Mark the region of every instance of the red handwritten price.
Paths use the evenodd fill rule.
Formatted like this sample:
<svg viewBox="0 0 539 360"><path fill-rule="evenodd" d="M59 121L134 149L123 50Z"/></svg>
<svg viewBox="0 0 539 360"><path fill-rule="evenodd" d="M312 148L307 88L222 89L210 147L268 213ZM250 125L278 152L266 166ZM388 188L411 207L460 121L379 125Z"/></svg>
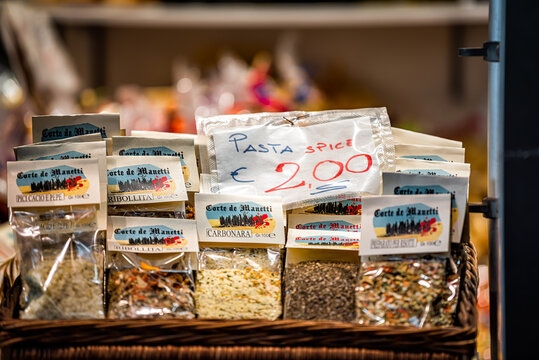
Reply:
<svg viewBox="0 0 539 360"><path fill-rule="evenodd" d="M372 157L368 154L358 154L351 156L343 165L343 162L331 160L324 160L317 163L311 173L313 178L318 181L325 182L331 181L340 177L345 170L350 173L357 174L364 173L370 170L373 162ZM284 162L277 165L274 171L281 173L284 171L285 166L293 168L295 167L295 171L287 180L280 184L265 191L267 193L284 190L288 190L301 187L306 186L306 181L302 180L295 185L285 186L293 180L301 169L301 165L294 162ZM350 180L343 180L333 184L325 184L314 189L318 190L310 194L313 195L335 190L343 189L348 187L344 184ZM326 179L320 173L321 169L327 168L329 165L335 169L333 174L328 177L328 170L325 171ZM362 165L358 168L354 168L355 164L357 167L357 161ZM364 161L358 161L362 159Z"/></svg>

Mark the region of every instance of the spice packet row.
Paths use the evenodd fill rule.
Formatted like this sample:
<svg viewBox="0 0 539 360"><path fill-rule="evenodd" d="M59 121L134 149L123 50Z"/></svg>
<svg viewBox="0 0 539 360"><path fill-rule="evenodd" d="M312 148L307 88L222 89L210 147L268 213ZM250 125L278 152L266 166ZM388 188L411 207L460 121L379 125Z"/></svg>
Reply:
<svg viewBox="0 0 539 360"><path fill-rule="evenodd" d="M120 118L119 114L101 114L56 115L38 116L32 117L32 137L34 143L68 138L80 135L93 134L97 133L101 134L102 138L108 138L121 135L120 122Z"/></svg>
<svg viewBox="0 0 539 360"><path fill-rule="evenodd" d="M468 178L462 177L434 176L399 173L383 173L383 195L390 195L451 194L451 243L460 243L462 238L467 204L468 182Z"/></svg>
<svg viewBox="0 0 539 360"><path fill-rule="evenodd" d="M112 137L112 155L125 156L170 156L178 159L180 164L185 182L186 191L199 191L199 178L193 138L168 138L162 139L147 137Z"/></svg>
<svg viewBox="0 0 539 360"><path fill-rule="evenodd" d="M379 194L381 171L392 171L394 164L394 150L388 116L385 108L308 112L268 113L221 116L196 119L201 144L207 144L207 153L201 153L202 172L214 175L218 183L211 186L220 193L246 195L274 195L282 197L285 210L334 200L339 196L361 193Z"/></svg>
<svg viewBox="0 0 539 360"><path fill-rule="evenodd" d="M197 227L200 242L223 243L284 245L285 240L282 202L279 198L269 197L211 194L195 194L195 212L197 216Z"/></svg>
<svg viewBox="0 0 539 360"><path fill-rule="evenodd" d="M107 189L106 166L106 147L105 142L100 140L89 142L72 142L64 141L77 138L78 137L65 139L60 143L43 143L39 145L30 145L19 147L14 149L17 161L56 160L83 159L94 158L98 160L99 170L98 169L99 178L101 202L98 214L98 228L105 231L107 227ZM93 134L87 136L97 136L101 139L99 134Z"/></svg>
<svg viewBox="0 0 539 360"><path fill-rule="evenodd" d="M184 201L188 199L183 176L180 164L177 159L165 156L137 156L133 157L121 156L108 156L107 161L108 193L108 205L134 204L140 204L166 202L175 202Z"/></svg>
<svg viewBox="0 0 539 360"><path fill-rule="evenodd" d="M361 216L312 215L298 214L291 214L288 218L288 227L287 248L297 247L302 248L337 249L358 250L360 241Z"/></svg>
<svg viewBox="0 0 539 360"><path fill-rule="evenodd" d="M457 147L439 146L411 145L409 144L395 144L395 154L397 158L404 158L431 161L450 162L465 163L465 149Z"/></svg>

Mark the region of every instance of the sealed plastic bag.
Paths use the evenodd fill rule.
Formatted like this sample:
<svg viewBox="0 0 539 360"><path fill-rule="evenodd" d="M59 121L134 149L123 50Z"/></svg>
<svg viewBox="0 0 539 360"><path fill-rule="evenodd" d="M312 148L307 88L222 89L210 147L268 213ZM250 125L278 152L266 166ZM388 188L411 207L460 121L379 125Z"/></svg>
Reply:
<svg viewBox="0 0 539 360"><path fill-rule="evenodd" d="M93 206L75 206L66 208L53 208L13 209L11 213L11 222L20 252L21 262L21 274L23 282L23 292L21 298L22 307L21 318L28 319L81 319L104 318L103 297L103 267L104 245L97 237L97 209Z"/></svg>
<svg viewBox="0 0 539 360"><path fill-rule="evenodd" d="M195 317L194 289L194 280L192 270L197 256L193 253L173 253L165 255L157 255L113 252L109 257L108 292L109 297L108 306L108 317L114 319L139 318L168 318L191 319Z"/></svg>
<svg viewBox="0 0 539 360"><path fill-rule="evenodd" d="M285 290L285 298L284 307L285 319L318 320L327 320L351 322L356 320L355 299L355 286L359 267L357 263L325 260L311 260L287 265L284 276Z"/></svg>
<svg viewBox="0 0 539 360"><path fill-rule="evenodd" d="M381 172L394 170L394 149L388 115L385 108L368 109L309 112L267 113L217 116L197 119L197 127L201 144L208 145L201 148L201 158L202 172L213 175L218 184L210 184L219 194L270 195L281 196L286 210L331 201L343 196L360 193L378 194Z"/></svg>
<svg viewBox="0 0 539 360"><path fill-rule="evenodd" d="M75 160L52 160L8 162L8 204L11 209L10 219L19 251L23 289L21 300L22 310L21 317L28 319L79 319L104 317L103 300L103 263L104 247L98 233L98 212L100 201L99 165L97 159L79 159Z"/></svg>
<svg viewBox="0 0 539 360"><path fill-rule="evenodd" d="M433 257L425 256L421 257L417 256L400 257L396 256L372 257L363 259L361 267L357 290L357 306L359 323L367 325L404 326L424 327L434 325L440 325L446 320L433 321L440 304L445 299L451 302L452 298L448 297L445 289L447 284L447 266L448 259L442 256Z"/></svg>
<svg viewBox="0 0 539 360"><path fill-rule="evenodd" d="M279 248L274 248L202 248L199 257L199 269L197 273L195 296L198 317L208 319L261 319L276 320L282 313L281 296L281 257Z"/></svg>

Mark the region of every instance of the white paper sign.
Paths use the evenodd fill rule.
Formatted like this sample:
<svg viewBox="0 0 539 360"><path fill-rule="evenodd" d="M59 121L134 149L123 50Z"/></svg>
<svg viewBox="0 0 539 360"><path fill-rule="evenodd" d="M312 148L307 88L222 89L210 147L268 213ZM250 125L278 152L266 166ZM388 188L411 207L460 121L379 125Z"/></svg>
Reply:
<svg viewBox="0 0 539 360"><path fill-rule="evenodd" d="M200 242L209 242L247 243L258 244L284 244L285 240L282 203L279 198L269 197L242 196L218 194L197 194L195 196L195 212L197 220L197 226Z"/></svg>
<svg viewBox="0 0 539 360"><path fill-rule="evenodd" d="M104 138L121 135L120 130L120 119L119 114L101 114L54 115L40 116L32 116L32 127L33 143L69 138L75 136L99 133Z"/></svg>
<svg viewBox="0 0 539 360"><path fill-rule="evenodd" d="M217 162L219 189L220 193L226 193L280 196L286 208L296 207L306 200L315 200L350 193L364 192L374 194L380 193L380 171L369 121L357 118L301 127L295 126L254 126L213 132Z"/></svg>
<svg viewBox="0 0 539 360"><path fill-rule="evenodd" d="M452 225L451 232L451 241L454 243L460 243L462 234L467 203L468 185L468 178L462 177L433 176L398 173L383 173L383 195L408 195L431 194L442 194L447 193L451 194L451 205L452 209L451 220Z"/></svg>
<svg viewBox="0 0 539 360"><path fill-rule="evenodd" d="M404 196L400 195L368 196L362 198L363 203L361 245L359 251L359 255L380 255L426 253L448 252L450 244L449 240L451 229L451 194L441 194L439 195L414 195Z"/></svg>
<svg viewBox="0 0 539 360"><path fill-rule="evenodd" d="M176 219L133 217L127 217L111 216L108 221L107 242L107 250L112 251L152 253L193 252L198 252L198 244L196 230L196 223L194 220Z"/></svg>
<svg viewBox="0 0 539 360"><path fill-rule="evenodd" d="M39 207L62 206L84 204L100 204L100 196L99 168L97 159L79 159L75 160L52 160L7 162L8 191L8 206L13 208L20 207Z"/></svg>
<svg viewBox="0 0 539 360"><path fill-rule="evenodd" d="M121 156L108 156L107 161L108 191L108 204L132 204L185 201L188 199L182 172L179 166L176 158L165 156L137 156L133 157Z"/></svg>

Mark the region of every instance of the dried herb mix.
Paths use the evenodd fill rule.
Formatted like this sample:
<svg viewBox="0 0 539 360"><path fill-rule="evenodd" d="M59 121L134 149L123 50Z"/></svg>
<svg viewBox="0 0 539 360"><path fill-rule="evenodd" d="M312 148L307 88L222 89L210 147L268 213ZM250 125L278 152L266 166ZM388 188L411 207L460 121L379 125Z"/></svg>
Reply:
<svg viewBox="0 0 539 360"><path fill-rule="evenodd" d="M359 264L331 261L315 261L305 261L287 266L284 279L285 285L285 318L290 319L313 320L329 320L351 322L356 321L356 312L355 289L359 268Z"/></svg>
<svg viewBox="0 0 539 360"><path fill-rule="evenodd" d="M110 318L116 319L133 318L174 318L191 319L195 317L194 290L191 272L155 271L149 271L134 268L122 270L115 270L111 271L108 285L110 297L108 314Z"/></svg>
<svg viewBox="0 0 539 360"><path fill-rule="evenodd" d="M441 300L446 284L446 262L438 259L430 260L409 258L411 259L368 261L362 262L357 292L357 303L359 323L369 325L404 326L410 326L421 327L429 325L428 321L429 313L433 311L434 305Z"/></svg>
<svg viewBox="0 0 539 360"><path fill-rule="evenodd" d="M201 250L197 275L195 297L198 316L202 318L217 319L264 319L275 320L280 316L282 311L281 298L280 253L278 249L211 249L207 248Z"/></svg>

